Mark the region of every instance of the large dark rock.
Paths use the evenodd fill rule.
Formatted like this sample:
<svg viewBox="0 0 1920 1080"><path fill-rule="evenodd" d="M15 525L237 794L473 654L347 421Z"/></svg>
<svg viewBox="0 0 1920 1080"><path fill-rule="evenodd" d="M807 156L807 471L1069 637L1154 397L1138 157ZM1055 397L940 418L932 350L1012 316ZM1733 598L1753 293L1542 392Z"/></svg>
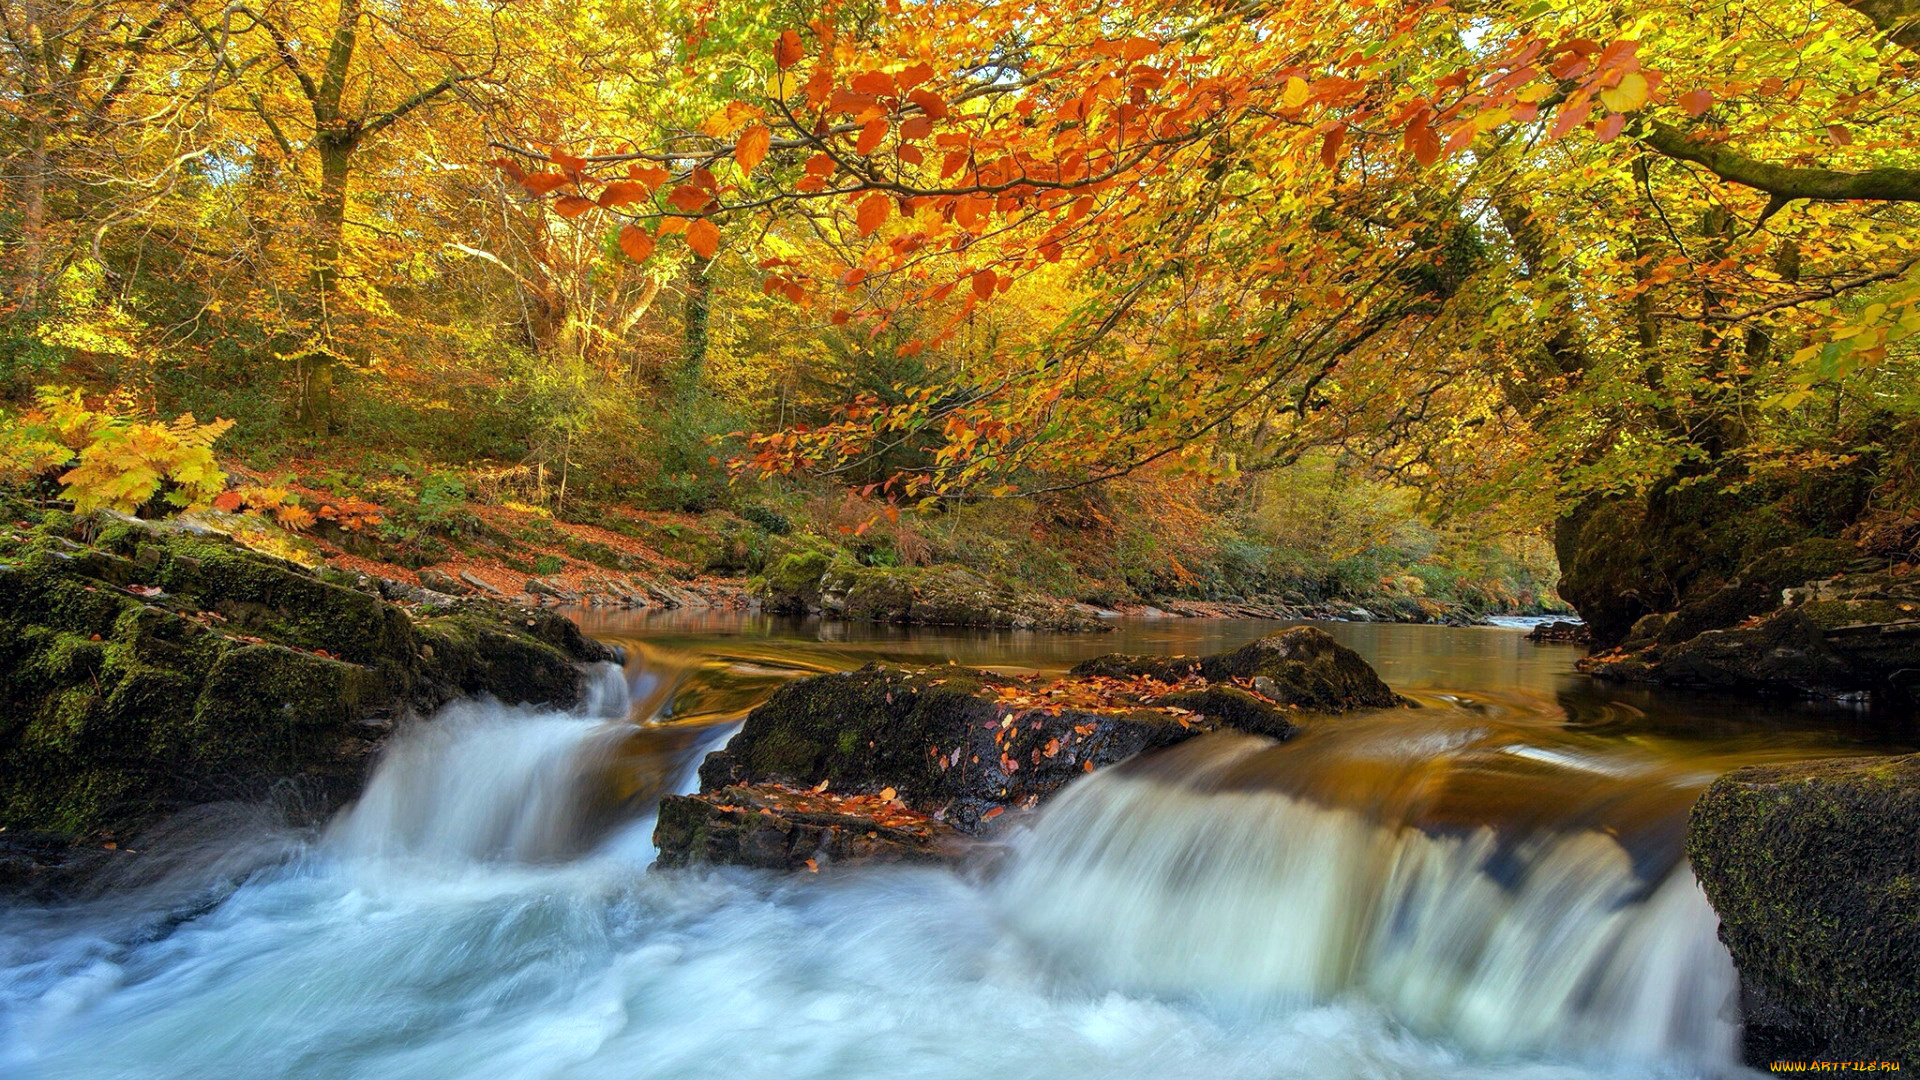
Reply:
<svg viewBox="0 0 1920 1080"><path fill-rule="evenodd" d="M701 794L663 799L656 839L664 866L726 861L789 869L806 861L945 858L964 848L952 840L989 833L1004 812L1031 809L1079 775L1225 727L1284 740L1304 707L1330 711L1402 703L1363 662L1318 630L1287 630L1222 656L1202 658L1105 657L1062 679L1019 678L963 668L905 669L880 665L788 683L752 713L727 747L710 755L700 769ZM873 816L875 796L926 823L928 832L904 835ZM840 804L795 809L790 799L798 793L845 798Z"/></svg>
<svg viewBox="0 0 1920 1080"><path fill-rule="evenodd" d="M1745 618L1735 627L1705 630L1671 641L1664 622L1644 627L1620 650L1585 659L1583 669L1601 678L1728 691L1865 699L1897 705L1920 700L1920 577L1903 567L1878 572L1842 575L1782 590L1785 602L1762 616Z"/></svg>
<svg viewBox="0 0 1920 1080"><path fill-rule="evenodd" d="M667 796L661 803L656 834L662 867L721 863L777 870L818 869L822 862L939 862L962 851L955 828L879 796L837 796L762 785L750 787L728 787L692 797Z"/></svg>
<svg viewBox="0 0 1920 1080"><path fill-rule="evenodd" d="M0 827L69 839L123 836L182 806L215 800L256 798L289 781L323 806L357 789L373 749L398 717L432 710L456 697L488 693L509 702L573 703L583 691L581 663L615 656L558 615L413 590L410 605L388 601L376 582L301 566L247 549L220 536L124 520L47 518L0 526L0 788Z"/></svg>
<svg viewBox="0 0 1920 1080"><path fill-rule="evenodd" d="M1625 641L1641 618L1677 611L1684 603L1706 599L1772 554L1790 548L1780 559L1778 588L1840 569L1820 561L1820 545L1799 548L1808 541L1837 537L1859 517L1872 481L1867 469L1838 472L1810 472L1760 481L1731 470L1725 475L1672 476L1643 496L1596 497L1572 509L1556 526L1555 547L1562 573L1557 590L1590 627L1594 644L1604 650ZM1814 561L1803 575L1784 563ZM1730 597L1723 602L1739 607L1744 601Z"/></svg>
<svg viewBox="0 0 1920 1080"><path fill-rule="evenodd" d="M1082 773L1208 731L1219 724L1184 705L1163 708L1146 702L1151 693L1104 695L1096 708L1056 703L1058 685L960 668L914 670L870 664L854 672L818 676L786 684L751 714L725 749L709 755L700 770L703 792L729 786L772 783L849 794L894 789L904 804L967 831L976 829L991 813L1033 805ZM1278 707L1267 704L1264 727L1268 734L1283 738L1294 730Z"/></svg>
<svg viewBox="0 0 1920 1080"><path fill-rule="evenodd" d="M1920 1060L1920 838L1920 755L1894 758L1834 760L1742 768L1718 779L1698 801L1692 815L1687 849L1702 887L1721 919L1721 933L1741 974L1748 1030L1748 1060Z"/></svg>
<svg viewBox="0 0 1920 1080"><path fill-rule="evenodd" d="M1084 662L1073 669L1074 674L1147 677L1171 682L1196 673L1213 683L1238 683L1274 701L1317 712L1344 712L1357 709L1393 707L1405 703L1356 652L1338 643L1328 632L1315 627L1295 627L1265 636L1229 652L1206 657L1106 655Z"/></svg>

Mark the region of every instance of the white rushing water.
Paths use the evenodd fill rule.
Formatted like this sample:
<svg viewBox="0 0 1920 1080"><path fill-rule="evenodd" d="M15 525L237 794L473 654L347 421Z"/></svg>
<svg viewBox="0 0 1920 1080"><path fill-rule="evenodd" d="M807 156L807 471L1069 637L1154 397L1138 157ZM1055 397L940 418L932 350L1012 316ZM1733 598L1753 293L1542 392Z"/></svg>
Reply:
<svg viewBox="0 0 1920 1080"><path fill-rule="evenodd" d="M737 871L648 873L650 821L644 807L609 825L604 794L630 728L607 703L574 715L467 703L396 741L358 804L309 840L281 832L237 886L210 883L236 867L217 859L200 887L117 894L84 906L0 913L0 1077L39 1080L495 1079L504 1080L1146 1078L1369 1080L1564 1080L1724 1075L1729 1058L1724 957L1691 881L1675 878L1642 900L1617 845L1580 833L1527 857L1522 880L1497 883L1483 871L1490 839L1402 833L1272 795L1204 795L1125 774L1093 776L1051 807L1002 875L983 886L944 870L887 868L791 879Z"/></svg>
<svg viewBox="0 0 1920 1080"><path fill-rule="evenodd" d="M1061 958L1062 966L1098 984L1197 998L1232 1011L1283 1012L1351 995L1382 1004L1413 1030L1492 1056L1544 1052L1603 1062L1692 1062L1706 1070L1734 1060L1739 1029L1730 1015L1738 978L1716 935L1717 919L1684 865L1650 888L1616 840L1591 830L1546 834L1507 849L1491 828L1445 836L1268 791L1197 790L1196 783L1273 744L1265 740L1232 737L1176 750L1188 768L1177 781L1125 767L1089 777L1050 805L1001 886L1011 924Z"/></svg>

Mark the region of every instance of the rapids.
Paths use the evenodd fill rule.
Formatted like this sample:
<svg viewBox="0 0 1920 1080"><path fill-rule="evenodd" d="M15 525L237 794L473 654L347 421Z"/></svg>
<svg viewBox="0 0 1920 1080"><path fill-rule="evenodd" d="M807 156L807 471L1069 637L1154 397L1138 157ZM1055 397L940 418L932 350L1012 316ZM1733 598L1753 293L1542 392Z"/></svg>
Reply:
<svg viewBox="0 0 1920 1080"><path fill-rule="evenodd" d="M631 662L575 713L464 702L396 737L359 800L321 826L296 826L298 807L206 807L142 842L148 856L74 903L0 908L0 1078L261 1078L1168 1078L1589 1078L1739 1076L1734 974L1679 850L1686 806L1713 774L1738 763L1875 746L1871 717L1605 695L1567 676L1572 650L1524 645L1510 628L1334 627L1425 709L1322 723L1288 744L1216 735L1082 779L962 870L880 868L790 879L737 870L650 873L652 809L661 792L691 789L697 759L728 736L746 710L787 678L884 657L1053 670L1100 650L1214 650L1273 628L1260 623L1137 624L1098 639L855 631L737 620L589 625L629 647Z"/></svg>

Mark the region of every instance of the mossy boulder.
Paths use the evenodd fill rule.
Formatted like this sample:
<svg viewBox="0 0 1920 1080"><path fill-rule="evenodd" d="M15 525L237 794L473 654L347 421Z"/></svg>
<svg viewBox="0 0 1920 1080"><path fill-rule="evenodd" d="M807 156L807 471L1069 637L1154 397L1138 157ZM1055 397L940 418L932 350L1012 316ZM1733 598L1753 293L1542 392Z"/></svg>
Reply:
<svg viewBox="0 0 1920 1080"><path fill-rule="evenodd" d="M1315 627L1294 627L1261 637L1235 650L1206 657L1138 656L1111 654L1086 661L1074 668L1074 674L1147 677L1172 682L1196 673L1214 685L1241 683L1264 698L1307 710L1335 713L1370 708L1391 708L1405 703L1356 652L1340 644L1325 631Z"/></svg>
<svg viewBox="0 0 1920 1080"><path fill-rule="evenodd" d="M663 799L656 839L664 866L716 861L791 868L803 863L891 858L947 858L964 847L953 841L989 833L1006 812L1032 809L1080 775L1223 728L1288 739L1308 702L1341 712L1364 700L1390 707L1401 702L1356 655L1297 631L1286 631L1281 641L1207 658L1110 658L1063 678L1017 677L958 667L912 669L881 665L789 682L749 715L739 733L700 767L701 793ZM889 834L891 808L941 826L931 833ZM796 811L790 804L794 793L844 798L839 804ZM1298 702L1271 697L1261 687L1281 690L1283 680L1299 694Z"/></svg>
<svg viewBox="0 0 1920 1080"><path fill-rule="evenodd" d="M1112 627L1076 605L956 566L910 567L862 565L852 554L812 537L798 536L778 540L780 551L769 560L755 588L765 609L777 614L812 615L861 622L1061 631L1103 631Z"/></svg>
<svg viewBox="0 0 1920 1080"><path fill-rule="evenodd" d="M1842 574L1783 589L1785 604L1728 628L1706 630L1676 639L1668 618L1649 618L1623 648L1583 660L1581 667L1599 678L1750 693L1863 699L1908 706L1920 700L1920 575L1907 566L1869 573Z"/></svg>
<svg viewBox="0 0 1920 1080"><path fill-rule="evenodd" d="M1645 495L1595 497L1575 508L1556 526L1555 546L1562 573L1557 589L1589 626L1594 644L1605 650L1626 641L1635 624L1646 615L1673 612L1690 602L1702 602L1727 585L1775 574L1776 579L1790 578L1798 571L1788 564L1820 561L1826 550L1808 540L1834 541L1859 516L1872 480L1865 468L1837 473L1812 473L1761 480L1738 475L1670 477ZM1736 595L1705 603L1699 614L1719 620L1719 608L1749 606L1750 599ZM1772 571L1760 563L1780 552Z"/></svg>
<svg viewBox="0 0 1920 1080"><path fill-rule="evenodd" d="M819 608L821 581L832 560L831 552L815 547L802 547L781 553L769 563L762 578L760 592L765 608L772 613L803 615Z"/></svg>
<svg viewBox="0 0 1920 1080"><path fill-rule="evenodd" d="M1721 920L1721 934L1741 975L1747 1025L1748 1060L1756 1064L1774 1060L1920 1060L1920 831L1920 755L1893 758L1849 759L1749 767L1729 773L1707 788L1692 812L1687 848L1701 885Z"/></svg>
<svg viewBox="0 0 1920 1080"><path fill-rule="evenodd" d="M583 691L580 663L613 657L560 617L476 600L455 601L412 590L437 602L399 604L380 595L380 584L286 562L203 530L118 519L71 520L60 514L0 527L0 754L0 826L66 838L125 835L170 811L196 802L260 796L277 784L295 780L322 804L356 790L371 752L396 718L432 710L458 696L488 693L508 701L570 703Z"/></svg>
<svg viewBox="0 0 1920 1080"><path fill-rule="evenodd" d="M1745 620L1780 608L1784 590L1839 573L1861 554L1853 545L1837 539L1815 538L1769 551L1740 569L1728 583L1682 603L1675 611L1647 619L1650 642L1674 645L1711 630L1733 628ZM1627 642L1630 648L1641 635L1639 623Z"/></svg>
<svg viewBox="0 0 1920 1080"><path fill-rule="evenodd" d="M855 621L1058 631L1094 631L1111 629L1107 624L1071 605L959 567L875 567L836 563L828 567L820 582L820 606L823 614Z"/></svg>

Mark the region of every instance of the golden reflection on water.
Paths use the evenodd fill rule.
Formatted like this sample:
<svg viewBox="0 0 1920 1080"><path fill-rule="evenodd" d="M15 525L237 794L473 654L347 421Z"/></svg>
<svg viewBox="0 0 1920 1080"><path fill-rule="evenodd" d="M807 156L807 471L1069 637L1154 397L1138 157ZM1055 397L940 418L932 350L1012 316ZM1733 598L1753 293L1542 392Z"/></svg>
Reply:
<svg viewBox="0 0 1920 1080"><path fill-rule="evenodd" d="M1801 758L1904 751L1891 719L1860 708L1785 701L1754 702L1679 691L1609 686L1575 673L1576 647L1532 644L1515 628L1324 623L1323 627L1367 658L1390 684L1419 703L1420 708L1305 720L1300 737L1252 755L1235 755L1231 769L1193 770L1202 746L1132 766L1224 790L1271 789L1433 831L1462 830L1488 823L1523 834L1538 828L1590 828L1616 836L1630 850L1677 853L1687 807L1716 775L1738 766ZM637 729L617 753L613 791L622 803L651 798L685 773L694 756L716 746L747 713L787 680L879 661L910 664L958 663L1016 674L1060 673L1079 661L1108 652L1204 654L1229 649L1285 625L1263 620L1121 619L1112 634L1070 634L897 627L784 619L730 612L650 613L583 612L578 616L588 633L626 647Z"/></svg>

